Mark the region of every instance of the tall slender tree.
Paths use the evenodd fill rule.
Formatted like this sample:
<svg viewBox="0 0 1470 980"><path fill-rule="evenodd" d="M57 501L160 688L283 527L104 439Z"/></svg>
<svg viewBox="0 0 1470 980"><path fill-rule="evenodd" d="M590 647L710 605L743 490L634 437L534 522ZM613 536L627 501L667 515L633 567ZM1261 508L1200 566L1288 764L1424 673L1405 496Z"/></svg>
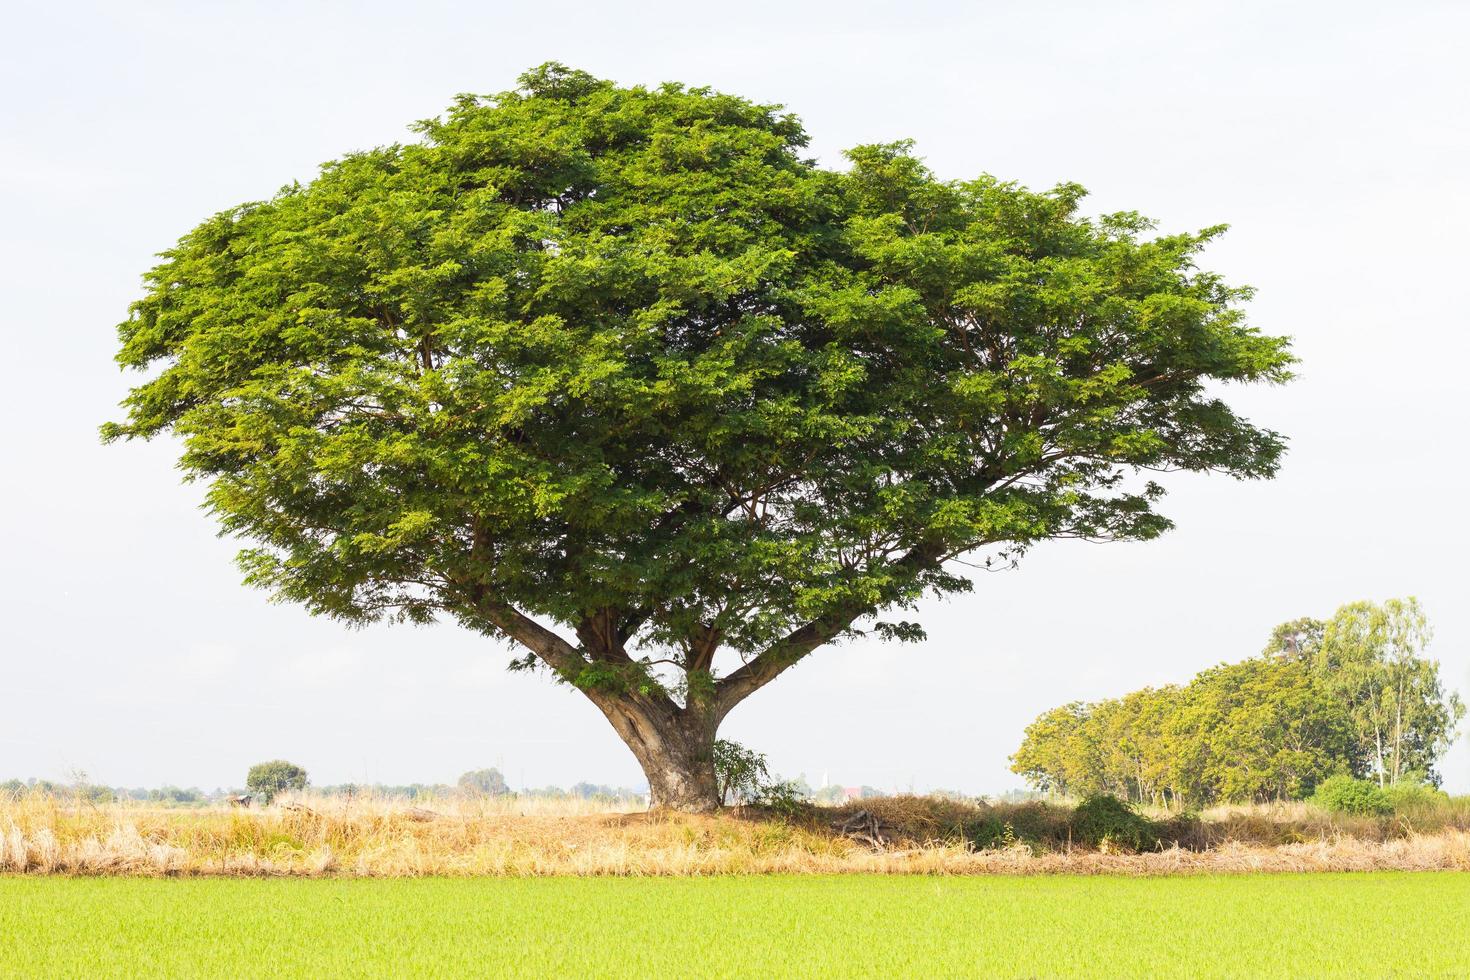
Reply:
<svg viewBox="0 0 1470 980"><path fill-rule="evenodd" d="M1437 662L1422 655L1432 635L1428 620L1416 598L1378 602L1360 601L1342 606L1325 625L1313 659L1329 690L1346 706L1353 722L1365 771L1384 785L1394 785L1409 775L1439 782L1433 764L1448 746L1465 709L1457 693L1443 689Z"/></svg>
<svg viewBox="0 0 1470 980"><path fill-rule="evenodd" d="M1008 562L1042 539L1148 540L1168 528L1150 472L1177 469L1267 478L1279 464L1282 438L1239 417L1221 396L1221 382L1282 382L1289 374L1287 343L1247 327L1237 304L1249 294L1196 267L1197 252L1222 230L1159 236L1135 213L1083 218L1075 184L1037 193L993 179L939 180L901 143L853 149L847 171L825 170L803 155L807 136L791 114L705 89L625 87L549 64L498 96L459 98L444 117L420 124L421 141L352 154L325 166L315 180L211 217L165 254L121 329L121 364L147 372L104 437L179 436L185 473L208 483L208 504L226 532L255 542L240 556L249 583L353 623L389 616L421 623L443 616L523 648L518 667L543 667L590 698L636 755L659 805L701 810L719 805L711 752L720 722L741 702L825 644L863 630L910 641L923 635L914 622L879 618L928 594L969 589L960 558Z"/></svg>

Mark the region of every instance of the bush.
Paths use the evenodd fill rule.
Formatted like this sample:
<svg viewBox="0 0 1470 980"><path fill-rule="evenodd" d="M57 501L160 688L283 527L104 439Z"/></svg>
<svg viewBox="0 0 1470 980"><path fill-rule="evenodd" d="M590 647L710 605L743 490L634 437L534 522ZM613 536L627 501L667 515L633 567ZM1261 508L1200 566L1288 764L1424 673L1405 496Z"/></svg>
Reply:
<svg viewBox="0 0 1470 980"><path fill-rule="evenodd" d="M777 780L764 783L759 787L756 802L784 820L790 821L805 812L810 807L800 784L793 780Z"/></svg>
<svg viewBox="0 0 1470 980"><path fill-rule="evenodd" d="M713 761L716 775L718 796L722 805L756 802L762 795L762 790L770 784L770 777L765 756L732 740L720 739L714 743Z"/></svg>
<svg viewBox="0 0 1470 980"><path fill-rule="evenodd" d="M1386 815L1393 812L1394 806L1388 795L1375 782L1355 778L1348 775L1336 775L1320 783L1310 801L1329 812L1368 815Z"/></svg>
<svg viewBox="0 0 1470 980"><path fill-rule="evenodd" d="M289 790L303 790L307 783L307 772L302 768L284 760L274 760L255 765L248 771L246 783L247 789L251 792L260 795L268 805L278 793Z"/></svg>
<svg viewBox="0 0 1470 980"><path fill-rule="evenodd" d="M1384 788L1382 792L1390 807L1396 812L1412 809L1434 807L1449 803L1450 798L1447 793L1431 785L1414 780L1403 780L1398 783Z"/></svg>
<svg viewBox="0 0 1470 980"><path fill-rule="evenodd" d="M1201 850L1207 846L1207 828L1199 813L1186 809L1164 819L1153 821L1154 830L1162 845L1168 846L1172 845L1191 850Z"/></svg>
<svg viewBox="0 0 1470 980"><path fill-rule="evenodd" d="M159 789L148 791L144 794L148 801L184 804L191 804L201 802L204 794L199 790L193 788L187 789L171 786L165 786Z"/></svg>
<svg viewBox="0 0 1470 980"><path fill-rule="evenodd" d="M1131 806L1118 798L1107 794L1088 796L1076 807L1072 815L1071 828L1074 841L1087 846L1105 850L1116 849L1138 852L1157 849L1161 844L1157 829L1152 821L1135 811Z"/></svg>
<svg viewBox="0 0 1470 980"><path fill-rule="evenodd" d="M110 787L83 783L74 787L73 792L78 799L87 801L95 805L112 803L116 801L116 795Z"/></svg>
<svg viewBox="0 0 1470 980"><path fill-rule="evenodd" d="M996 816L987 816L980 819L967 822L961 828L963 839L972 847L979 850L1002 849L1010 847L1016 843L1017 837L1013 824Z"/></svg>

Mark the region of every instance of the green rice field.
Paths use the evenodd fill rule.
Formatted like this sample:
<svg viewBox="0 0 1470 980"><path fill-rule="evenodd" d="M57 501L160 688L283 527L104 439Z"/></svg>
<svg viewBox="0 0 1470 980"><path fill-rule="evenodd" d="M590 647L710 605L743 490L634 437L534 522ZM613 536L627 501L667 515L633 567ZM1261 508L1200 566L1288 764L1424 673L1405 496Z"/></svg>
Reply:
<svg viewBox="0 0 1470 980"><path fill-rule="evenodd" d="M275 976L349 977L380 976L646 977L651 976L1470 976L1470 873L1437 872L1146 878L1096 877L831 877L447 879L185 879L0 877L0 977Z"/></svg>

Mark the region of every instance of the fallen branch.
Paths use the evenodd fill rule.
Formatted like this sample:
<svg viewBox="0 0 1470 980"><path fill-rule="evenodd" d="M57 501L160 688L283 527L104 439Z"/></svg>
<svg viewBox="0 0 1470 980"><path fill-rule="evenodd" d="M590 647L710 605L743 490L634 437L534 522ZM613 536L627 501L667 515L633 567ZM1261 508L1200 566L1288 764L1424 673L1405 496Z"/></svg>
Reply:
<svg viewBox="0 0 1470 980"><path fill-rule="evenodd" d="M866 844L875 849L884 849L894 839L894 828L883 823L877 816L866 810L859 810L841 820L832 822L833 829L843 836Z"/></svg>

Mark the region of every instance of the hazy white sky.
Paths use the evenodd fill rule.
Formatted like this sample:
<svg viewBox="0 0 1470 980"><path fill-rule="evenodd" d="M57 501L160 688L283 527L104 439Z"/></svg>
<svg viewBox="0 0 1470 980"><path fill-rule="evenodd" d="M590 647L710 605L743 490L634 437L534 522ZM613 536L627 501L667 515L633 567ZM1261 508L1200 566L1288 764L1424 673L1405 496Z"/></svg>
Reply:
<svg viewBox="0 0 1470 980"><path fill-rule="evenodd" d="M1167 508L1180 528L1152 544L1040 546L1018 572L983 576L974 594L924 608L931 640L920 647L858 643L822 651L735 711L724 731L766 752L782 774L882 786L997 791L1019 785L1006 763L1029 719L1055 704L1186 679L1202 667L1255 654L1274 623L1360 598L1418 595L1438 629L1433 649L1451 686L1470 691L1465 458L1470 130L1470 5L1449 3L616 3L68 3L7 0L0 77L0 277L5 297L0 486L0 776L60 777L76 767L109 784L239 785L249 763L282 755L307 766L316 782L450 780L468 768L499 764L513 784L642 781L635 762L589 702L543 678L505 672L508 650L451 626L350 631L246 589L199 504L202 488L180 485L169 442L100 447L95 436L129 383L113 365L114 331L154 254L214 211L264 196L343 152L408 138L407 122L439 113L456 93L502 91L526 68L552 58L625 83L681 80L787 105L806 121L816 154L834 166L843 147L910 136L942 176L998 175L1039 187L1074 179L1091 188L1093 210L1139 209L1173 230L1232 223L1206 263L1258 289L1254 323L1296 337L1302 378L1288 388L1237 393L1248 415L1291 436L1291 455L1274 483L1176 478ZM1463 737L1443 766L1449 788L1470 791L1470 752Z"/></svg>

